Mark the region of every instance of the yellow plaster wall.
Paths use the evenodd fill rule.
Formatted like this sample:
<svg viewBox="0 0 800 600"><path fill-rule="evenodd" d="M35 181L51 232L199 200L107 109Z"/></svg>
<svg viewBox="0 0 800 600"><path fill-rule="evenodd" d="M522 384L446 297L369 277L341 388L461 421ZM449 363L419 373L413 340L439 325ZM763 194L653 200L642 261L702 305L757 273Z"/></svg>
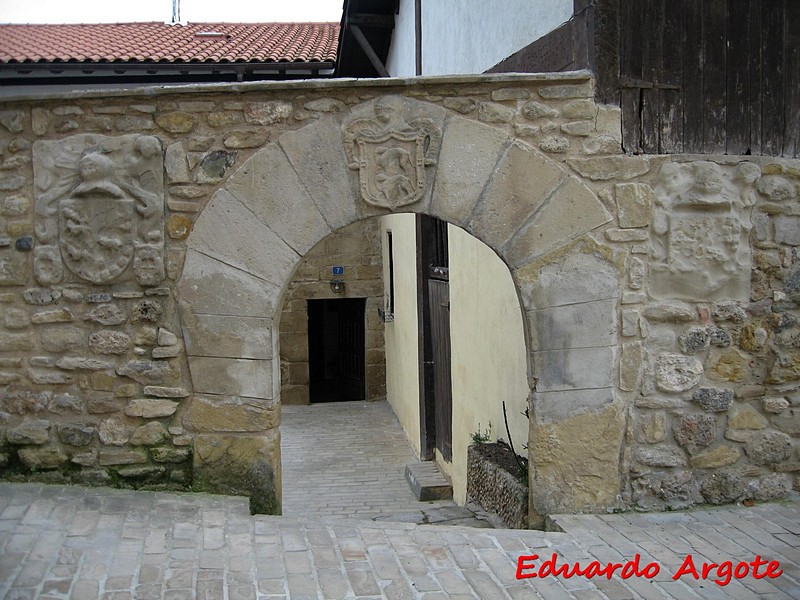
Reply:
<svg viewBox="0 0 800 600"><path fill-rule="evenodd" d="M387 398L405 431L409 441L418 457L420 452L419 418L419 372L416 264L416 227L414 214L395 214L381 218L381 236L383 248L384 286L384 306L388 307L389 287L390 282L387 231L392 231L394 255L394 278L395 292L394 321L385 324L386 380Z"/></svg>
<svg viewBox="0 0 800 600"><path fill-rule="evenodd" d="M518 454L527 456L528 421L524 414L528 393L524 331L520 306L510 272L498 256L487 246L464 231L451 225L448 230L450 278L450 312L453 412L453 456L451 473L456 503L463 504L466 498L466 470L467 450L472 434L480 429L482 433L491 426L491 441L501 438L508 441L503 419L502 403L505 399L511 437Z"/></svg>

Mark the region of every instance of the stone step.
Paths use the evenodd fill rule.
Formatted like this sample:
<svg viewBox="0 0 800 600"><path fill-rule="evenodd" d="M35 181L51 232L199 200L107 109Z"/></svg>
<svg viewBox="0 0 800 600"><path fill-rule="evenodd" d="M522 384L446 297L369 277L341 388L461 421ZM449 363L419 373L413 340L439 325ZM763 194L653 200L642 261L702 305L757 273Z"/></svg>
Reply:
<svg viewBox="0 0 800 600"><path fill-rule="evenodd" d="M445 475L441 472L434 461L419 462L410 463L406 465L405 475L417 499L421 501L451 499L453 494L452 485Z"/></svg>

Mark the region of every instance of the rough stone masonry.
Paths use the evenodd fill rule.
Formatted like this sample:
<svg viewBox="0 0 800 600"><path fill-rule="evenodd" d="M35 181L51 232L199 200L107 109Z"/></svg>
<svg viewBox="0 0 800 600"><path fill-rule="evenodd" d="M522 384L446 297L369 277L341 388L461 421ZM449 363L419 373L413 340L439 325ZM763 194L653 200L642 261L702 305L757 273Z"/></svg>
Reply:
<svg viewBox="0 0 800 600"><path fill-rule="evenodd" d="M634 507L645 509L780 498L797 485L800 468L800 259L800 161L765 157L622 155L619 109L594 104L593 82L587 73L366 81L282 82L28 96L3 100L0 104L0 458L4 477L138 487L209 490L250 496L254 512L279 512L281 491L279 419L280 387L279 319L283 295L302 258L331 233L367 217L404 211L429 213L463 228L492 247L510 268L526 315L530 383L530 523L537 526L546 514Z"/></svg>

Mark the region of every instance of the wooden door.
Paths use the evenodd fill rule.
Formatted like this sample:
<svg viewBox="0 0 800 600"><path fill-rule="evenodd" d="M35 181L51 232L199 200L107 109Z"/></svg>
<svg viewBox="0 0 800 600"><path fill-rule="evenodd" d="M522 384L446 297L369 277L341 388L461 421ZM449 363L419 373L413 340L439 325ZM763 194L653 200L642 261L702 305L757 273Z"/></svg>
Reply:
<svg viewBox="0 0 800 600"><path fill-rule="evenodd" d="M366 299L362 298L340 299L308 300L308 324L310 399L311 403L334 401L363 400L366 396L365 309Z"/></svg>
<svg viewBox="0 0 800 600"><path fill-rule="evenodd" d="M339 350L338 354L339 364L339 370L338 385L340 398L348 400L363 400L365 396L365 298L355 298L336 301L340 304L338 324Z"/></svg>
<svg viewBox="0 0 800 600"><path fill-rule="evenodd" d="M445 279L430 279L428 283L429 287L429 307L431 318L431 329L434 364L434 412L436 437L435 446L440 452L445 461L452 461L452 398L451 375L451 348L449 310L449 282ZM438 268L439 273L447 270Z"/></svg>
<svg viewBox="0 0 800 600"><path fill-rule="evenodd" d="M450 461L452 456L452 408L448 270L448 242L446 222L426 215L417 215L417 269L419 329L420 365L420 438L423 459L432 459L435 449L439 450L444 460Z"/></svg>

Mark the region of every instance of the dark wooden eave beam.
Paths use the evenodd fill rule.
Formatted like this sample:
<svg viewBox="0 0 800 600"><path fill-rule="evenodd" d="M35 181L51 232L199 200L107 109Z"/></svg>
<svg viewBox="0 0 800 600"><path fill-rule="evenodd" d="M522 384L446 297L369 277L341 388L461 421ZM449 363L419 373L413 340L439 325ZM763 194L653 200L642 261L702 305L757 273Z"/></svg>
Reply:
<svg viewBox="0 0 800 600"><path fill-rule="evenodd" d="M389 77L389 73L375 51L370 44L359 25L355 24L349 24L349 28L352 32L354 37L366 55L372 65L381 77Z"/></svg>
<svg viewBox="0 0 800 600"><path fill-rule="evenodd" d="M356 13L348 16L348 23L351 25L356 25L368 27L394 29L394 14L386 15L362 13Z"/></svg>

